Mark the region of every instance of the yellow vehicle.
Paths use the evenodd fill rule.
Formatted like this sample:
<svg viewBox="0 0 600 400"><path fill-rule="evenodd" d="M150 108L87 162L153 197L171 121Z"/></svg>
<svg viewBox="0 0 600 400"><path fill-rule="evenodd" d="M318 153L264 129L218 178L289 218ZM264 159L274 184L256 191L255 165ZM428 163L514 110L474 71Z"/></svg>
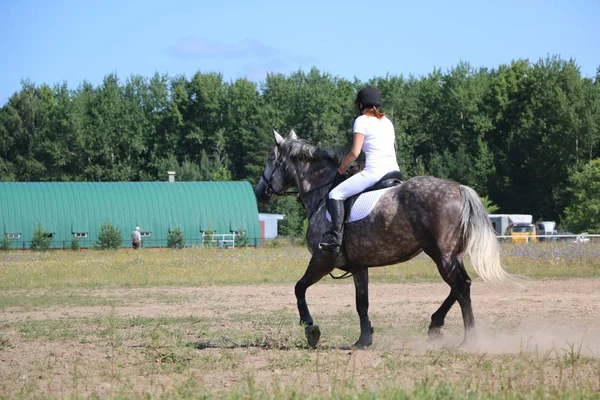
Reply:
<svg viewBox="0 0 600 400"><path fill-rule="evenodd" d="M509 234L511 238L514 243L518 243L537 242L537 234L535 225L528 223L514 223L509 226Z"/></svg>
<svg viewBox="0 0 600 400"><path fill-rule="evenodd" d="M528 214L490 214L489 217L492 226L496 232L497 236L508 239L515 243L538 242L536 226L532 222L532 215Z"/></svg>

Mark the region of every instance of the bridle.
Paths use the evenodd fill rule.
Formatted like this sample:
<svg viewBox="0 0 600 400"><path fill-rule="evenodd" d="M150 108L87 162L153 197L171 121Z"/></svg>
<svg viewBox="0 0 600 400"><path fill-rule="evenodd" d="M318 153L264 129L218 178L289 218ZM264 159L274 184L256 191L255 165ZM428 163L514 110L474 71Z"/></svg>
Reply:
<svg viewBox="0 0 600 400"><path fill-rule="evenodd" d="M335 178L328 182L315 188L314 188L302 193L298 191L289 191L283 190L279 191L275 190L272 184L273 177L277 169L281 167L281 162L276 158L274 166L269 178L267 178L263 170L262 178L265 182L266 186L264 190L264 194L269 197L274 194L278 196L284 196L295 195L299 197L306 195L321 189L325 187L330 186L335 182ZM308 218L309 220L317 209L318 210L323 202L329 191L319 200L317 205L313 211L309 213Z"/></svg>
<svg viewBox="0 0 600 400"><path fill-rule="evenodd" d="M302 193L298 191L288 191L284 190L278 191L274 189L272 183L275 172L280 168L282 164L277 157L274 164L274 167L269 177L266 176L264 170L261 175L266 185L264 190L264 194L269 197L273 194L276 194L277 196L296 195L299 197L306 195L321 189L327 186L330 186L334 184L338 176L334 177L331 181ZM329 192L329 189L319 200L317 204L311 212L306 207L303 202L301 202L306 211L309 213L308 220L310 220L314 213L321 208ZM343 279L354 275L358 271L348 271L340 276L336 277L330 271L329 275L334 279Z"/></svg>
<svg viewBox="0 0 600 400"><path fill-rule="evenodd" d="M265 195L269 197L274 194L278 196L282 196L295 194L300 195L299 191L293 192L294 191L289 192L285 190L281 191L278 191L273 188L272 183L273 177L278 168L281 166L281 162L277 159L274 167L269 178L267 178L263 170L262 179L265 181L266 185L264 192Z"/></svg>

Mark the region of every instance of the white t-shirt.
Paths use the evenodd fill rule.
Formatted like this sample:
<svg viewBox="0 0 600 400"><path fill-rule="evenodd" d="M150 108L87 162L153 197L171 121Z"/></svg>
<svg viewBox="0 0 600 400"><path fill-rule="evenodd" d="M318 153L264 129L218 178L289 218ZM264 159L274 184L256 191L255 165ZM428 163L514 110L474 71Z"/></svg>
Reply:
<svg viewBox="0 0 600 400"><path fill-rule="evenodd" d="M366 136L361 150L365 153L366 159L365 170L380 171L384 170L387 172L394 170L400 170L396 159L395 146L395 134L392 122L387 117L379 118L365 115L361 115L354 121L353 132Z"/></svg>

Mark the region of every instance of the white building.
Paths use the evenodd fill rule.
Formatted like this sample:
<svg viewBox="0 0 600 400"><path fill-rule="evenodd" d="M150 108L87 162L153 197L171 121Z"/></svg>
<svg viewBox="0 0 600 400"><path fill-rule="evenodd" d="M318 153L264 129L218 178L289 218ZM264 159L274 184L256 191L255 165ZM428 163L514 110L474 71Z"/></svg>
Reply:
<svg viewBox="0 0 600 400"><path fill-rule="evenodd" d="M259 220L261 233L261 237L267 239L272 239L278 236L278 220L283 220L284 215L280 214L275 214L259 213Z"/></svg>

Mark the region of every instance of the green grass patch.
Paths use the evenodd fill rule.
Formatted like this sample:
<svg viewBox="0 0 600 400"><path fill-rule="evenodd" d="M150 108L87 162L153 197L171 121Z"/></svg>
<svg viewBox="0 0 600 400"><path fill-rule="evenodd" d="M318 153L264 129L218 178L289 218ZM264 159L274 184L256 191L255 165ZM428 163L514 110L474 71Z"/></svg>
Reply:
<svg viewBox="0 0 600 400"><path fill-rule="evenodd" d="M23 338L31 340L56 341L68 341L83 337L82 333L83 322L78 320L70 319L33 320L28 320L18 323L17 326Z"/></svg>
<svg viewBox="0 0 600 400"><path fill-rule="evenodd" d="M113 298L106 298L97 296L81 295L72 293L58 294L52 294L50 293L42 295L30 294L26 296L22 296L13 292L6 295L0 299L0 309L13 308L19 308L19 312L28 311L34 311L39 309L55 307L69 307L102 306L110 306L119 303L121 299Z"/></svg>
<svg viewBox="0 0 600 400"><path fill-rule="evenodd" d="M289 284L295 282L303 275L311 255L304 247L288 246L279 248L202 249L196 248L179 250L159 249L145 249L141 251L97 251L91 250L79 252L61 251L43 253L31 252L0 252L0 289L67 288L119 288L165 286L245 285L252 284ZM502 245L502 260L509 272L535 278L600 277L600 264L596 261L600 255L600 243L574 244L558 242L554 243L512 244L506 243ZM371 270L371 281L386 283L421 282L436 282L441 279L434 263L424 253L405 263Z"/></svg>

